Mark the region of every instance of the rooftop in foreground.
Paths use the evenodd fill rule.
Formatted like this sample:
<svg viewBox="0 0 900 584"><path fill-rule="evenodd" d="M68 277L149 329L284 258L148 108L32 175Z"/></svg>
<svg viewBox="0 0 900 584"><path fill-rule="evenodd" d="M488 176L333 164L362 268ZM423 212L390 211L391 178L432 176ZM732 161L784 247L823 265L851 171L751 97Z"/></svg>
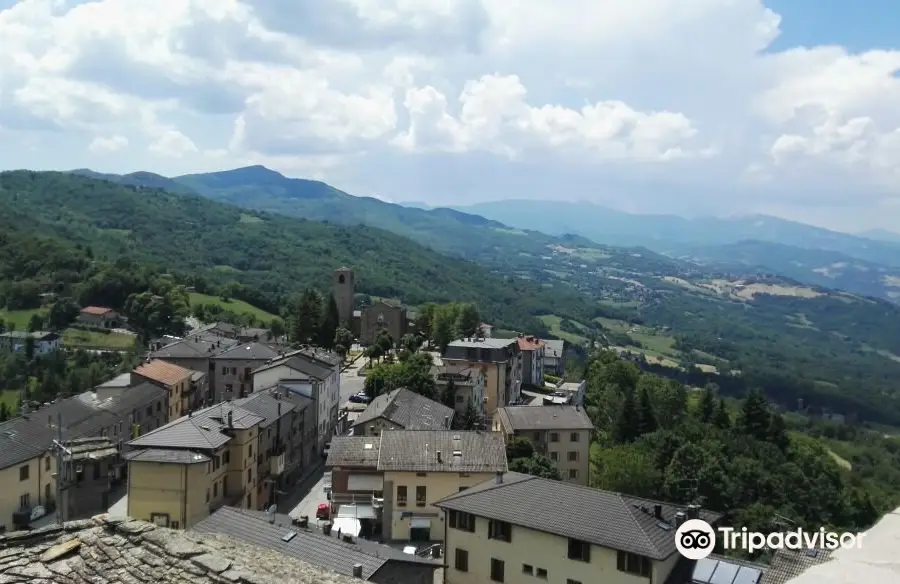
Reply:
<svg viewBox="0 0 900 584"><path fill-rule="evenodd" d="M352 584L358 580L338 574L275 551L261 548L221 535L188 533L161 528L145 522L111 518L104 515L92 519L66 523L64 528L56 525L28 532L15 532L0 536L0 582L13 584L54 583L79 584L107 584L131 582L152 582L156 584L210 584L224 582L236 584Z"/></svg>

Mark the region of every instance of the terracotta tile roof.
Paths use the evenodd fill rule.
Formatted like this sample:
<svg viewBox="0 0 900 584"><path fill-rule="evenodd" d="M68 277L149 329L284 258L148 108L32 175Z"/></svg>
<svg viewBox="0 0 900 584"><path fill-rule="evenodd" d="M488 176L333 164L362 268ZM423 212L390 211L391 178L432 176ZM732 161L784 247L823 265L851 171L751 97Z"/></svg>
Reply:
<svg viewBox="0 0 900 584"><path fill-rule="evenodd" d="M174 385L188 377L193 376L193 371L158 359L139 365L134 371L137 374L151 380L156 381L168 386Z"/></svg>
<svg viewBox="0 0 900 584"><path fill-rule="evenodd" d="M80 312L85 314L98 315L98 316L106 314L112 311L112 309L107 307L89 306L82 308Z"/></svg>
<svg viewBox="0 0 900 584"><path fill-rule="evenodd" d="M520 350L535 350L541 347L544 343L539 338L528 336L530 337L521 337L517 338L517 340Z"/></svg>

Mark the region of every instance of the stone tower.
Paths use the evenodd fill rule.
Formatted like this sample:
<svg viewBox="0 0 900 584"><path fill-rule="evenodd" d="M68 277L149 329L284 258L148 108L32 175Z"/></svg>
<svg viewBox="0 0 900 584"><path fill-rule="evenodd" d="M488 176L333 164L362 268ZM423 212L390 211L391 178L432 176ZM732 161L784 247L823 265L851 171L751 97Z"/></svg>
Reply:
<svg viewBox="0 0 900 584"><path fill-rule="evenodd" d="M332 290L337 306L341 326L349 328L352 326L352 322L354 306L355 284L355 278L354 273L350 268L342 267L334 271Z"/></svg>

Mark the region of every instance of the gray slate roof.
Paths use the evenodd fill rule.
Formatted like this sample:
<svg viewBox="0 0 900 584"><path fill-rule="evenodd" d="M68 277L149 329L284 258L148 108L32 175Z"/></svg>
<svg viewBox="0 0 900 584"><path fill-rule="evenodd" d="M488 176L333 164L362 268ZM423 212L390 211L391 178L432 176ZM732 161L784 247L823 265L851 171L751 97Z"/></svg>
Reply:
<svg viewBox="0 0 900 584"><path fill-rule="evenodd" d="M237 340L207 332L201 332L172 343L150 353L150 357L156 359L173 358L177 359L200 358L208 358L239 344Z"/></svg>
<svg viewBox="0 0 900 584"><path fill-rule="evenodd" d="M335 372L332 368L318 362L314 362L309 358L295 351L295 352L284 356L272 359L265 364L254 371L255 373L283 365L295 370L308 376L320 381L326 380Z"/></svg>
<svg viewBox="0 0 900 584"><path fill-rule="evenodd" d="M545 343L545 357L562 357L564 352L564 340L548 339L541 339L541 341Z"/></svg>
<svg viewBox="0 0 900 584"><path fill-rule="evenodd" d="M274 524L269 522L265 513L248 511L231 507L223 507L194 526L189 532L200 534L222 534L252 545L275 551L287 556L339 574L352 575L353 564L360 564L363 568L363 579L368 580L390 561L420 565L427 570L439 567L436 563L403 553L388 547L358 539L354 544L346 543L334 537L325 536L317 530L294 527L287 515L276 516ZM288 543L281 539L289 532L297 533Z"/></svg>
<svg viewBox="0 0 900 584"><path fill-rule="evenodd" d="M237 406L262 417L263 421L259 424L261 428L266 428L273 424L282 416L282 417L299 408L287 398L281 398L269 392L262 391L253 393L246 397L235 400L232 403Z"/></svg>
<svg viewBox="0 0 900 584"><path fill-rule="evenodd" d="M493 479L438 501L434 506L467 513L569 538L581 540L606 548L634 553L658 560L669 558L676 550L674 540L674 527L663 529L653 514L655 504L662 504L662 517L669 526L674 526L674 514L682 509L671 504L628 496L620 493L598 490L574 484L510 472L504 474L502 484ZM701 509L701 518L714 524L721 516Z"/></svg>
<svg viewBox="0 0 900 584"><path fill-rule="evenodd" d="M151 448L150 449L136 450L126 453L125 456L126 460L140 462L150 462L170 464L197 464L209 462L211 458L203 454L194 452L187 450L171 450Z"/></svg>
<svg viewBox="0 0 900 584"><path fill-rule="evenodd" d="M231 438L222 431L228 427L228 414L232 413L233 428L246 429L259 424L264 420L263 416L258 415L245 409L229 403L221 403L198 411L189 416L184 416L128 442L130 446L138 448L191 449L216 449L227 443Z"/></svg>
<svg viewBox="0 0 900 584"><path fill-rule="evenodd" d="M359 584L359 580L335 573L272 550L253 546L244 541L223 535L180 531L158 527L150 523L102 515L91 519L67 522L65 526L53 525L26 532L12 532L0 536L0 582L18 583L115 584L144 582L156 584L248 584Z"/></svg>
<svg viewBox="0 0 900 584"><path fill-rule="evenodd" d="M484 348L495 349L504 348L513 345L517 345L517 338L499 338L489 337L475 340L471 339L460 339L452 341L448 346L452 347L479 348Z"/></svg>
<svg viewBox="0 0 900 584"><path fill-rule="evenodd" d="M123 391L121 395L98 401L94 392L87 392L55 402L32 412L25 417L17 417L0 424L0 470L21 463L45 453L58 436L56 425L59 414L63 428L63 439L68 440L85 437L99 436L101 430L110 426L126 417L131 412L165 396L165 390L150 383L146 382Z"/></svg>
<svg viewBox="0 0 900 584"><path fill-rule="evenodd" d="M519 430L528 431L557 430L582 430L593 429L593 424L583 409L578 406L564 405L548 405L546 406L515 406L498 408L497 413L505 429L513 431Z"/></svg>
<svg viewBox="0 0 900 584"><path fill-rule="evenodd" d="M388 430L381 433L380 452L377 469L380 471L413 472L505 472L507 468L506 449L502 433L467 431Z"/></svg>
<svg viewBox="0 0 900 584"><path fill-rule="evenodd" d="M332 439L326 465L327 467L342 466L368 467L377 468L380 449L380 437L356 436L337 436Z"/></svg>
<svg viewBox="0 0 900 584"><path fill-rule="evenodd" d="M360 426L382 417L402 429L413 430L433 430L448 429L456 411L440 403L422 396L404 388L400 388L376 397L358 417L353 426Z"/></svg>
<svg viewBox="0 0 900 584"><path fill-rule="evenodd" d="M280 354L275 348L260 342L254 341L231 347L212 356L212 359L263 360L264 361L275 358Z"/></svg>

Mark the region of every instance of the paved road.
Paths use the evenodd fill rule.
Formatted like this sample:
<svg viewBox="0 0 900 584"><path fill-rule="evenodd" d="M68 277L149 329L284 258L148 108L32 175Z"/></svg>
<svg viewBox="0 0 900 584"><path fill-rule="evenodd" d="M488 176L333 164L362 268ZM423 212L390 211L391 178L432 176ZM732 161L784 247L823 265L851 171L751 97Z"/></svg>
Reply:
<svg viewBox="0 0 900 584"><path fill-rule="evenodd" d="M323 471L320 470L312 476L308 482L294 494L301 497L293 499L285 504L291 506L285 510L291 517L298 518L304 515L308 516L311 523L316 523L315 515L319 504L328 502L326 495L323 489L324 481Z"/></svg>
<svg viewBox="0 0 900 584"><path fill-rule="evenodd" d="M365 358L360 358L356 363L346 370L341 373L340 398L339 404L342 406L348 400L350 396L364 390L364 385L365 377L358 375L358 367L365 363Z"/></svg>

